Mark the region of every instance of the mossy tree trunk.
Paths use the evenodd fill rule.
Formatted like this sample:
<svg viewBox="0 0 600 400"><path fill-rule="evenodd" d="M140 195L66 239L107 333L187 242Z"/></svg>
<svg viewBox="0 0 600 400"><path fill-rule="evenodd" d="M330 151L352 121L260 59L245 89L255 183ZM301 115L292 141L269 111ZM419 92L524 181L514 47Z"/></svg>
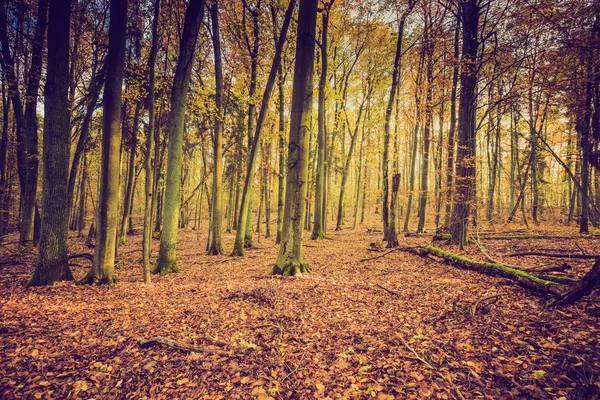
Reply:
<svg viewBox="0 0 600 400"><path fill-rule="evenodd" d="M248 169L244 183L240 211L240 217L233 250L232 255L237 256L244 256L244 249L248 244L248 238L247 231L249 226L251 229L251 220L249 219L251 208L251 199L252 193L251 189L254 178L255 165L258 157L258 150L267 114L270 99L280 67L283 49L291 19L296 2L295 0L291 0L288 6L283 23L275 48L275 53L269 74L263 94L256 126L248 157ZM280 131L282 122L280 113ZM282 96L280 92L280 101L283 101ZM282 162L280 154L280 163Z"/></svg>
<svg viewBox="0 0 600 400"><path fill-rule="evenodd" d="M122 87L125 63L125 53L127 14L127 2L122 0L111 0L110 7L109 41L108 45L106 80L103 97L102 142L101 168L100 173L98 206L96 212L96 235L93 265L89 273L83 278L82 283L111 284L115 281L114 267L119 209L118 205L120 172L119 166L121 137L120 129L122 97Z"/></svg>
<svg viewBox="0 0 600 400"><path fill-rule="evenodd" d="M289 142L288 147L288 167L286 185L284 220L278 257L273 269L273 274L279 274L287 276L309 272L309 268L305 263L303 257L303 227L307 190L310 125L311 121L314 57L317 7L317 0L304 0L300 2L293 84Z"/></svg>
<svg viewBox="0 0 600 400"><path fill-rule="evenodd" d="M185 13L183 31L180 44L179 53L171 94L171 107L167 125L168 144L167 167L163 217L159 255L153 272L164 274L171 272L178 272L176 260L177 235L181 198L181 183L183 156L183 133L187 94L190 82L190 78L197 41L204 13L204 0L190 0Z"/></svg>
<svg viewBox="0 0 600 400"><path fill-rule="evenodd" d="M214 1L210 8L212 35L215 64L215 90L216 115L214 124L213 143L213 165L212 209L212 227L210 244L208 250L208 254L213 255L218 255L223 253L221 238L222 228L222 201L223 145L223 125L224 121L223 104L223 84L222 61L219 21L219 16L218 1Z"/></svg>
<svg viewBox="0 0 600 400"><path fill-rule="evenodd" d="M33 275L27 285L32 286L48 285L58 281L73 279L68 263L67 252L67 245L69 210L65 205L68 201L68 182L70 134L70 117L68 95L69 60L70 0L51 0L48 35L48 64L46 77L44 110L43 177L41 232L37 265Z"/></svg>

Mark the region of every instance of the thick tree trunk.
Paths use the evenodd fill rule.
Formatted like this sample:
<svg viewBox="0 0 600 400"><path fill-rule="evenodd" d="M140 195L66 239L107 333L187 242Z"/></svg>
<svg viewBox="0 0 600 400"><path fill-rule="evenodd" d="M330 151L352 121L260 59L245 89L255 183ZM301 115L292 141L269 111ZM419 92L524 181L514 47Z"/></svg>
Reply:
<svg viewBox="0 0 600 400"><path fill-rule="evenodd" d="M456 166L456 181L454 195L454 209L452 214L450 230L452 240L462 247L467 241L468 222L472 209L475 205L476 189L475 130L476 96L477 76L480 5L478 0L463 0L459 3L462 26L462 57L460 79L460 93L458 127L458 140Z"/></svg>
<svg viewBox="0 0 600 400"><path fill-rule="evenodd" d="M178 271L176 260L177 234L181 199L181 182L183 155L183 133L185 112L187 104L186 100L196 45L204 13L204 0L191 0L187 7L185 15L183 31L180 44L178 60L171 92L171 105L167 128L168 138L168 149L166 181L162 232L158 258L153 272L164 274Z"/></svg>
<svg viewBox="0 0 600 400"><path fill-rule="evenodd" d="M289 143L288 148L288 166L284 218L281 241L278 258L273 269L273 274L290 275L298 275L310 271L303 258L303 225L306 199L307 195L308 161L311 111L312 112L312 99L317 0L302 0L300 4L294 73L292 99Z"/></svg>
<svg viewBox="0 0 600 400"><path fill-rule="evenodd" d="M251 205L251 188L254 176L254 171L258 153L258 148L265 122L269 102L281 61L282 52L295 4L295 0L291 0L289 4L275 49L275 53L263 95L258 118L248 158L248 170L245 179L240 211L240 218L232 255L237 256L244 256L244 247L247 247L248 241L247 228L251 226L251 222L248 218Z"/></svg>
<svg viewBox="0 0 600 400"><path fill-rule="evenodd" d="M100 174L98 206L96 212L96 236L93 266L88 274L83 278L82 283L111 284L115 281L114 265L115 259L119 206L118 208L120 171L119 167L121 138L120 126L122 102L122 85L124 72L127 16L127 1L121 0L110 0L110 17L106 80L103 97L102 140L101 169Z"/></svg>
<svg viewBox="0 0 600 400"><path fill-rule="evenodd" d="M70 116L68 100L70 5L70 0L51 0L48 35L48 65L45 83L43 161L43 187L42 196L43 212L42 216L38 260L34 273L26 286L50 285L58 281L73 279L68 263L67 252L67 244L69 209L64 206L68 201L68 181L70 133Z"/></svg>

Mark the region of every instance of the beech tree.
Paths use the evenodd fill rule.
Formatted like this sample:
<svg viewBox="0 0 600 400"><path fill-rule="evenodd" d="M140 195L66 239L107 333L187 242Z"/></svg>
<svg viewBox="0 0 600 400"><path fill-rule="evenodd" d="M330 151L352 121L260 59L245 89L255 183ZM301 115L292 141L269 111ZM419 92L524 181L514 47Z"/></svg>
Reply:
<svg viewBox="0 0 600 400"><path fill-rule="evenodd" d="M183 155L183 138L184 118L186 107L186 95L189 87L191 71L198 37L204 13L204 0L191 0L186 10L176 70L171 91L171 107L167 123L168 147L164 213L162 220L163 227L161 235L159 255L153 272L163 274L179 271L176 262L177 234L179 223L179 210L181 202L181 182Z"/></svg>
<svg viewBox="0 0 600 400"><path fill-rule="evenodd" d="M118 220L118 198L120 175L119 167L121 132L119 127L121 118L122 89L125 61L125 53L127 10L127 2L123 0L110 0L110 9L109 41L108 45L106 79L103 96L102 139L102 150L98 204L96 214L96 235L93 265L88 274L83 278L82 283L99 284L111 284L115 282L115 275L114 270Z"/></svg>
<svg viewBox="0 0 600 400"><path fill-rule="evenodd" d="M312 93L316 26L317 0L302 0L300 4L296 45L296 55L294 67L290 130L288 145L288 165L286 187L284 219L278 257L273 269L273 274L288 275L298 275L311 271L303 258L303 240L302 236L305 213L305 205L307 194L309 136L312 107Z"/></svg>
<svg viewBox="0 0 600 400"><path fill-rule="evenodd" d="M67 242L69 209L64 205L68 203L68 173L69 167L70 121L68 100L69 52L69 37L71 4L69 0L50 0L50 7L48 29L48 63L44 93L44 116L43 181L41 229L37 267L27 286L48 285L58 281L74 279L67 263Z"/></svg>

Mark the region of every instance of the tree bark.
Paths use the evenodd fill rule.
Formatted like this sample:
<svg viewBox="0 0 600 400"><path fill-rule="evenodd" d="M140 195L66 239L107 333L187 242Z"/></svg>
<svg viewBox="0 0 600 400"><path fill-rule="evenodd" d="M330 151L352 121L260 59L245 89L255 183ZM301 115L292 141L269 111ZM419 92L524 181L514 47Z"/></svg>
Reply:
<svg viewBox="0 0 600 400"><path fill-rule="evenodd" d="M110 0L110 7L109 44L108 44L106 80L103 97L102 141L101 169L100 174L98 206L96 212L96 235L94 257L94 261L90 272L83 278L82 283L111 284L115 281L114 267L119 209L118 205L120 172L119 166L121 134L119 127L121 119L122 97L122 85L124 72L127 16L127 0Z"/></svg>
<svg viewBox="0 0 600 400"><path fill-rule="evenodd" d="M223 253L221 237L222 229L222 197L223 145L224 116L223 105L223 82L222 61L218 1L214 1L210 8L210 13L214 54L215 64L215 92L216 114L214 125L213 142L213 176L212 199L212 227L210 245L207 253L210 255L218 255Z"/></svg>
<svg viewBox="0 0 600 400"><path fill-rule="evenodd" d="M467 241L468 222L475 200L476 177L475 142L475 117L477 100L475 91L477 84L478 58L480 5L478 0L461 0L459 4L462 28L462 56L460 78L460 98L459 102L457 164L454 200L454 209L452 214L450 230L452 240L462 247Z"/></svg>
<svg viewBox="0 0 600 400"><path fill-rule="evenodd" d="M254 171L258 153L258 148L264 126L269 103L277 74L280 66L282 53L296 0L291 0L289 4L275 49L275 53L261 102L260 108L253 139L248 158L248 169L245 180L242 195L239 224L232 255L237 256L244 256L244 247L247 247L248 236L246 235L247 227L251 222L248 218L248 210L250 210L251 187L254 176Z"/></svg>
<svg viewBox="0 0 600 400"><path fill-rule="evenodd" d="M142 250L142 272L144 283L150 283L151 279L150 268L150 260L152 240L152 209L154 193L153 190L154 172L153 161L154 134L156 121L155 112L155 67L159 41L158 30L158 25L160 14L160 4L161 0L154 0L154 13L152 25L152 42L149 57L149 75L148 96L147 100L148 108L148 129L146 139L146 146L144 163L145 175L144 218L143 227Z"/></svg>
<svg viewBox="0 0 600 400"><path fill-rule="evenodd" d="M187 95L196 45L204 13L204 0L191 0L186 9L177 65L171 93L171 111L167 122L168 144L167 166L162 233L158 258L153 272L163 274L179 271L176 261L177 235L181 197L181 182L183 155L183 133L185 112L187 104Z"/></svg>
<svg viewBox="0 0 600 400"><path fill-rule="evenodd" d="M64 206L68 201L68 181L70 133L70 117L68 96L69 76L69 58L70 0L51 0L48 35L48 64L44 92L45 98L44 107L43 178L41 230L37 265L33 275L27 284L29 286L51 285L55 282L65 280L74 280L68 265L67 245L69 210Z"/></svg>
<svg viewBox="0 0 600 400"><path fill-rule="evenodd" d="M278 258L273 269L273 274L290 275L299 275L310 271L303 258L303 227L305 207L307 192L309 140L312 103L314 57L317 5L317 0L304 0L300 2L293 85L289 143L288 148L288 164L284 218L281 241Z"/></svg>

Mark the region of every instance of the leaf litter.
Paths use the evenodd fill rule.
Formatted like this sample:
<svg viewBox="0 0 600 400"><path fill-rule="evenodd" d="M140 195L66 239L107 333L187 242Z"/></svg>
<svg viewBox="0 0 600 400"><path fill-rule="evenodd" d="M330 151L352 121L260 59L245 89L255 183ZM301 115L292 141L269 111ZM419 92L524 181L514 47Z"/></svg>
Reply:
<svg viewBox="0 0 600 400"><path fill-rule="evenodd" d="M178 264L182 273L154 277L151 285L141 283L140 234L128 237L128 244L119 248L117 271L119 282L113 287L93 287L64 283L49 287L25 289L24 285L35 264L35 254L19 254L24 263L2 266L0 282L0 398L104 398L309 399L313 398L440 399L469 398L570 399L583 392L593 399L600 391L600 362L598 293L570 307L546 308L541 300L505 280L455 268L399 251L360 263L374 254L366 250L377 237L362 229L330 233L330 240L309 243L304 254L314 273L298 278L271 277L269 272L278 250L272 239L263 239L242 258L204 255L206 235L190 230L180 230ZM538 257L508 258L509 253L525 249L554 247L593 250L600 239L556 242L534 239L484 241L487 251L502 260L523 266L546 266L553 261ZM142 347L140 341L161 337L189 347L184 349L158 343ZM572 275L581 277L590 265L584 261L570 260ZM82 239L70 238L71 252L87 252ZM472 258L485 259L477 247L469 246L464 253ZM224 234L224 248L232 247L233 234ZM74 266L74 273L82 277L88 266ZM430 238L410 238L408 242L425 244Z"/></svg>

